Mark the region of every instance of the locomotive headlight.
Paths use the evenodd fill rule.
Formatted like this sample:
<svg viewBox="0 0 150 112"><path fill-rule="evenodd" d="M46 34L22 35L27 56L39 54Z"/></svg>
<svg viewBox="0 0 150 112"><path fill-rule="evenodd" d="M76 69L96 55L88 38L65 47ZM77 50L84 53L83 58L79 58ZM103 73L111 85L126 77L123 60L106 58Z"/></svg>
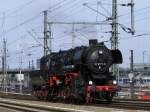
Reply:
<svg viewBox="0 0 150 112"><path fill-rule="evenodd" d="M116 79L115 81L114 79L113 84L115 84L116 86L117 82Z"/></svg>
<svg viewBox="0 0 150 112"><path fill-rule="evenodd" d="M94 83L91 81L89 81L89 85L92 85Z"/></svg>
<svg viewBox="0 0 150 112"><path fill-rule="evenodd" d="M102 52L104 51L100 50L98 52L100 55L104 53Z"/></svg>

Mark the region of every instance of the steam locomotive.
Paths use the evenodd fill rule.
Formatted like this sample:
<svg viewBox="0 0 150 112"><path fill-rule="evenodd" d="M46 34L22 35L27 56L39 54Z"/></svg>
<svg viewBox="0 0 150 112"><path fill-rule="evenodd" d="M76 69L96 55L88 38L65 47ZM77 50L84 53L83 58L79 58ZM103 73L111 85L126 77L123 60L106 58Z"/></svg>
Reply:
<svg viewBox="0 0 150 112"><path fill-rule="evenodd" d="M120 51L121 50L111 50L107 48L104 44L105 43L100 43L95 39L91 40L89 40L89 46L82 46L67 50L56 52L54 52L48 55L41 58L40 63L40 70L37 72L32 72L32 81L34 93L35 96L40 99L44 99L48 100L53 101L61 100L65 102L82 102L89 103L97 99L104 100L110 102L118 89L116 80L115 78L110 71L110 67L114 64L118 64L122 63L122 55Z"/></svg>

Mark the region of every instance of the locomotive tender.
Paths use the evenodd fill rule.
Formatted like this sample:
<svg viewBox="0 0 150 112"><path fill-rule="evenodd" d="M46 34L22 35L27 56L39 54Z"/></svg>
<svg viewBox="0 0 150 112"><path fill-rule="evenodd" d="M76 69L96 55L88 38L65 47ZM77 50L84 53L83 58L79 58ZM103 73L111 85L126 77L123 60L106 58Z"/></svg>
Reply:
<svg viewBox="0 0 150 112"><path fill-rule="evenodd" d="M66 102L84 102L89 103L97 99L105 99L105 100L110 102L114 96L117 90L118 90L117 85L115 78L110 71L110 67L114 64L118 64L122 63L122 56L121 52L117 49L118 50L111 50L107 48L104 44L105 43L98 43L96 39L92 39L94 40L89 40L89 47L85 46L77 47L76 48L63 51L55 52L41 58L40 67L40 72L33 74L32 81L34 91L34 95L38 96L37 97L43 99L41 98L47 99L52 101L57 100L62 100Z"/></svg>

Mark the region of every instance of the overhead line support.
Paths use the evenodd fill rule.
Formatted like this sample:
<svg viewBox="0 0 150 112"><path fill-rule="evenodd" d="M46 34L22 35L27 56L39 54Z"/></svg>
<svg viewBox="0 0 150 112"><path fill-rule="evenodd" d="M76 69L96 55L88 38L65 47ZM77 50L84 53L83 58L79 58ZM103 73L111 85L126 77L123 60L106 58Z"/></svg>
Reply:
<svg viewBox="0 0 150 112"><path fill-rule="evenodd" d="M118 49L118 25L117 10L117 0L112 0L112 30L111 45L111 49L116 50L114 49ZM118 76L119 74L119 69L117 65L116 64L112 66L112 71L114 76Z"/></svg>
<svg viewBox="0 0 150 112"><path fill-rule="evenodd" d="M49 52L48 48L50 47L48 45L49 41L48 43L49 38L48 33L48 24L47 15L47 11L42 12L44 13L44 56L45 56L50 53Z"/></svg>

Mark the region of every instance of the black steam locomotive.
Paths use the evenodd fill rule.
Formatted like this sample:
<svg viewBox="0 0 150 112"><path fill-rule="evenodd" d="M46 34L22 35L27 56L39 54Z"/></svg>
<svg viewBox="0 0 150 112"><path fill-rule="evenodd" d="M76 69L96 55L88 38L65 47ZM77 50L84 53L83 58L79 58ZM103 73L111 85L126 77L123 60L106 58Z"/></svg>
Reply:
<svg viewBox="0 0 150 112"><path fill-rule="evenodd" d="M111 50L107 48L104 44L105 43L98 43L95 39L89 41L89 46L84 46L78 47L64 51L54 52L49 55L45 56L41 58L40 67L40 72L39 72L33 76L32 81L33 85L34 93L38 98L43 99L47 99L51 101L62 100L66 102L84 102L88 103L93 101L96 99L104 99L108 101L111 101L117 90L117 83L115 79L115 78L110 71L110 67L114 64L118 64L122 63L122 55L120 51L118 50Z"/></svg>

